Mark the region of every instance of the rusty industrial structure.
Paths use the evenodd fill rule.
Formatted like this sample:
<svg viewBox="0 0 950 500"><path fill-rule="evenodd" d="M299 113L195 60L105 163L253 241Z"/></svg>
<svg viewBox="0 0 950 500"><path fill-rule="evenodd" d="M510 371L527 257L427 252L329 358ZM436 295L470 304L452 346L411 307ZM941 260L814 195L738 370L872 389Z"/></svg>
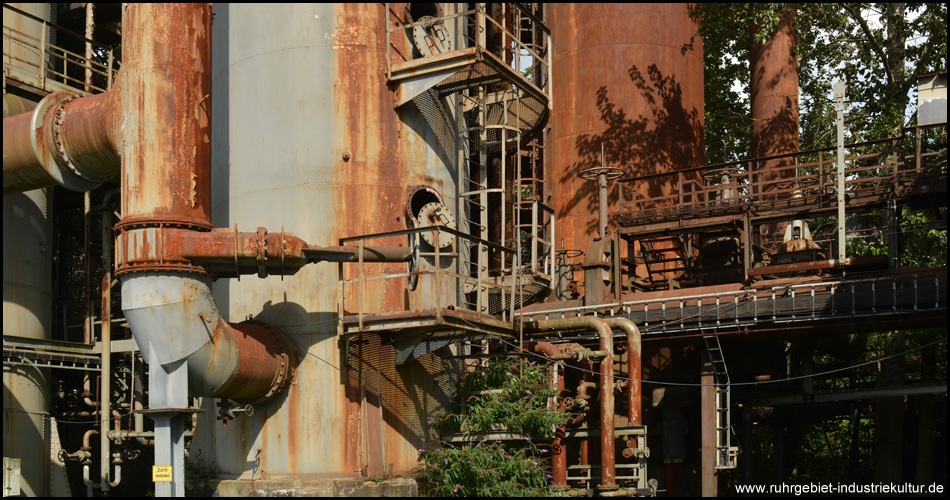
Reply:
<svg viewBox="0 0 950 500"><path fill-rule="evenodd" d="M154 481L156 496L185 496L186 460L205 474L187 483L193 495L415 495L419 452L443 441L479 441L482 435L439 435L428 418L455 406L460 376L488 357L545 358L558 396L547 404L569 417L549 447L552 484L573 494L614 496L717 495L719 473L734 470L750 484L754 433L771 424L776 482L794 462L796 407L859 418L856 401L870 402L879 420L901 426L907 397L930 402L917 422L922 436L936 433L932 395L947 392L933 377L933 350L923 351L915 383L905 382L902 340L887 349L898 361L876 369L880 387L831 387L829 374L857 364L870 332L946 326L947 270L901 267L899 206L932 208L943 217L927 227L946 232L946 72L921 77L921 122L902 136L851 144L830 148L800 150L793 12L768 41L751 46L752 149L747 160L705 165L702 44L681 52L699 26L684 4L4 4L4 465L4 496L139 494ZM844 243L863 234L884 235L886 255L849 256ZM917 477L934 462L932 446L918 462ZM829 219L836 229L822 235L808 226ZM880 432L874 446L901 448ZM830 355L829 367L814 366L814 353ZM492 438L518 440L524 436L501 432ZM853 225L877 217L884 225Z"/></svg>

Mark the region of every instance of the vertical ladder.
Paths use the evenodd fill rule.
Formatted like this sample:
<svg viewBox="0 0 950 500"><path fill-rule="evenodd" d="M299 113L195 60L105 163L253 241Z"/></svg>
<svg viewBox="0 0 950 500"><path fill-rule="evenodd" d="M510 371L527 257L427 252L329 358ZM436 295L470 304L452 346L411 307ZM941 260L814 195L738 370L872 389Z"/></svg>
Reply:
<svg viewBox="0 0 950 500"><path fill-rule="evenodd" d="M483 240L489 240L488 214L488 142L486 93L484 87L476 87L473 91L474 96L459 94L460 109L473 111L474 119L468 120L460 112L459 165L459 185L462 191L459 197L460 228ZM460 261L462 267L461 274L470 276L478 280L474 285L463 285L461 296L466 308L481 313L487 313L488 309L487 287L481 282L487 278L489 265L488 248L483 245L461 239L464 245Z"/></svg>
<svg viewBox="0 0 950 500"><path fill-rule="evenodd" d="M736 463L738 448L730 445L731 438L730 395L730 381L720 342L718 336L714 331L703 335L713 372L716 392L715 400L716 408L716 469L736 469Z"/></svg>

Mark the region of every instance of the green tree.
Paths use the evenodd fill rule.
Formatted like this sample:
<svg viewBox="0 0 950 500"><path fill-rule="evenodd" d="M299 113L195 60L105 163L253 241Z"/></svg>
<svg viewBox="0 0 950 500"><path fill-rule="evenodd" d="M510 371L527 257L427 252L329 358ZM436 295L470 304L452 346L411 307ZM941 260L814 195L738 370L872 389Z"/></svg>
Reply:
<svg viewBox="0 0 950 500"><path fill-rule="evenodd" d="M709 3L697 5L691 13L702 21L698 36L702 36L705 62L706 162L713 163L745 157L750 149L749 132L751 125L748 58L753 26L760 26L755 38L763 40L772 35L787 8L796 8L796 32L798 43L801 144L803 149L831 146L835 140L834 111L831 96L831 82L842 78L847 82L849 106L847 129L852 142L895 136L901 127L915 124L916 102L907 95L915 88L916 75L947 70L947 7L945 3L889 3L785 4L758 4L751 10L749 4ZM682 48L691 51L692 43Z"/></svg>

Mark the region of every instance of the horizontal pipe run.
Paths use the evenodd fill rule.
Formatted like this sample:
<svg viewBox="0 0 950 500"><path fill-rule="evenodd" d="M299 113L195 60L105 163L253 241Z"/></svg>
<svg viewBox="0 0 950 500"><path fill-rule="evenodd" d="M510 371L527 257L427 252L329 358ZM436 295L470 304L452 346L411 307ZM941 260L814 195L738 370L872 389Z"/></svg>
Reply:
<svg viewBox="0 0 950 500"><path fill-rule="evenodd" d="M324 261L331 262L358 262L360 258L360 249L356 246L330 246L328 247L307 247L303 249L309 261L314 262ZM409 247L394 247L373 246L362 248L362 262L407 262L412 259L413 249ZM446 252L441 255L448 257L451 252Z"/></svg>
<svg viewBox="0 0 950 500"><path fill-rule="evenodd" d="M47 187L60 186L77 191L88 191L120 173L121 123L122 110L118 89L106 93L85 97L73 92L55 92L43 98L33 111L5 118L3 122L3 144L4 156L3 171L4 195Z"/></svg>

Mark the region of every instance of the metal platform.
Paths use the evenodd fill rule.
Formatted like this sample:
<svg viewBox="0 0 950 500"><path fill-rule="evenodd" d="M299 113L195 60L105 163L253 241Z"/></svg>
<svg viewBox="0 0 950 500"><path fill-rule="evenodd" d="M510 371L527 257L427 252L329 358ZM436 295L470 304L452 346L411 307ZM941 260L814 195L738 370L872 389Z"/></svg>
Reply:
<svg viewBox="0 0 950 500"><path fill-rule="evenodd" d="M531 321L587 315L625 317L635 322L645 337L719 330L789 328L805 328L834 323L848 324L871 321L879 328L907 327L909 319L926 324L945 324L947 308L947 269L889 273L872 278L826 280L819 277L764 281L752 287L741 284L640 294L626 294L622 302L597 306L574 306L552 303L535 306L515 314L516 319Z"/></svg>

